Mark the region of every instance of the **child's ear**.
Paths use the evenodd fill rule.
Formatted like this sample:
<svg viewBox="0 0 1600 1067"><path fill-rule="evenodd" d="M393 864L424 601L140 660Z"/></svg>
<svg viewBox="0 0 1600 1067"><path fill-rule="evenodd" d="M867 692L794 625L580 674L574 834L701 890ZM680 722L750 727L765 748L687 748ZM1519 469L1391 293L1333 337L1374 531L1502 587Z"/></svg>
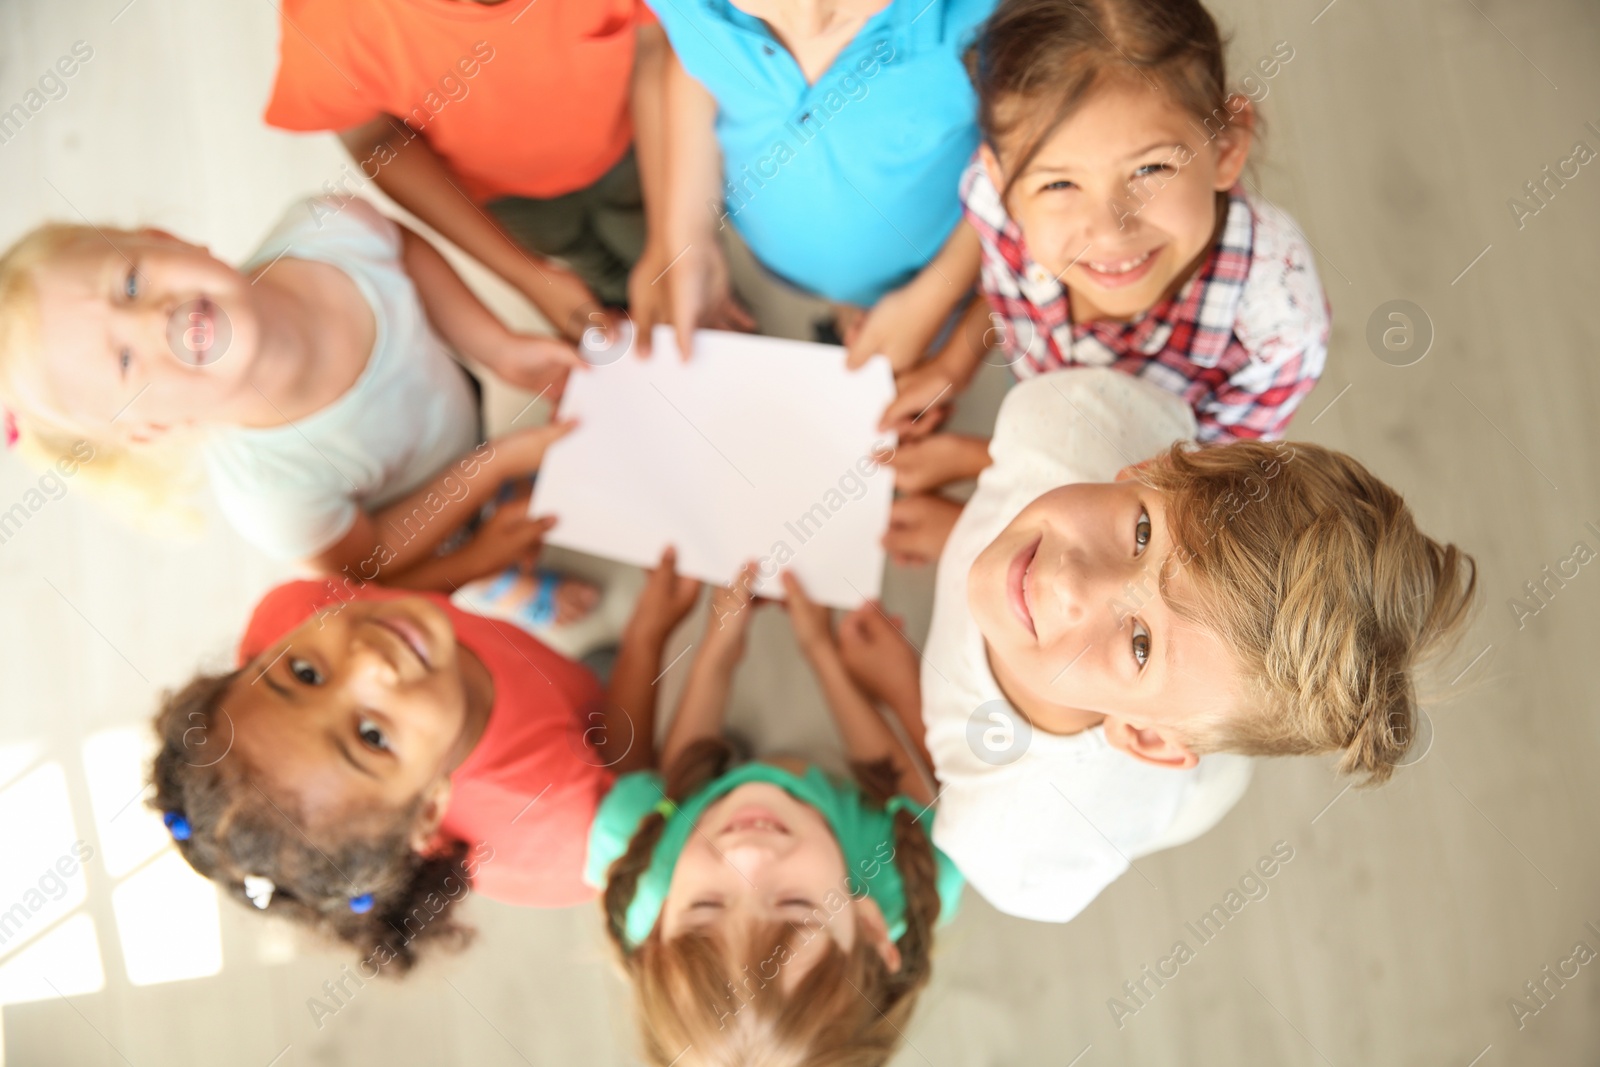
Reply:
<svg viewBox="0 0 1600 1067"><path fill-rule="evenodd" d="M1136 726L1124 719L1109 715L1104 720L1104 735L1111 746L1147 763L1176 770L1191 768L1199 762L1199 756L1183 742L1176 739L1163 729Z"/></svg>
<svg viewBox="0 0 1600 1067"><path fill-rule="evenodd" d="M980 144L979 151L980 159L990 181L996 190L1003 195L1006 187L1006 180L997 157L990 145L986 141Z"/></svg>
<svg viewBox="0 0 1600 1067"><path fill-rule="evenodd" d="M897 943L889 937L886 922L880 908L871 897L863 895L854 901L857 923L857 936L864 938L876 949L890 973L898 973L902 965L902 957Z"/></svg>
<svg viewBox="0 0 1600 1067"><path fill-rule="evenodd" d="M1256 117L1253 103L1249 98L1240 94L1232 94L1225 105L1232 117L1227 126L1216 139L1217 151L1216 175L1214 187L1217 191L1227 191L1238 181L1248 158L1253 139Z"/></svg>
<svg viewBox="0 0 1600 1067"><path fill-rule="evenodd" d="M442 775L424 789L421 806L412 828L410 844L413 852L424 853L430 850L443 819L451 796L451 783L448 776Z"/></svg>

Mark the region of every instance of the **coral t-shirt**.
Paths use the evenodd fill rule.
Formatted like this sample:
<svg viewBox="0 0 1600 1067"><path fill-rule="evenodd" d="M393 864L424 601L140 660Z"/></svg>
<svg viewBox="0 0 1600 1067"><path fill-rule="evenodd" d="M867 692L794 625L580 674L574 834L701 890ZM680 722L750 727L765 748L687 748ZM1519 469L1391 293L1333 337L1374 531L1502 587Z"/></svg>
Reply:
<svg viewBox="0 0 1600 1067"><path fill-rule="evenodd" d="M493 704L482 738L451 776L452 794L441 831L481 847L475 854L474 889L495 900L522 906L563 907L591 900L596 893L583 880L588 834L600 803L615 779L586 739L587 718L600 704L603 690L590 670L559 654L514 625L461 611L440 595L355 585L342 579L293 581L272 589L256 607L238 649L239 663L247 663L325 606L333 611L349 599L380 600L423 595L447 612L459 642L482 660L494 682Z"/></svg>
<svg viewBox="0 0 1600 1067"><path fill-rule="evenodd" d="M280 65L264 119L270 126L299 131L344 130L391 113L424 137L458 177L464 192L478 202L508 195L549 198L589 186L620 160L634 137L628 99L638 25L656 21L640 0L508 0L492 5L459 0L281 0ZM384 148L360 164L364 177L351 176L357 186L375 177L392 156Z"/></svg>

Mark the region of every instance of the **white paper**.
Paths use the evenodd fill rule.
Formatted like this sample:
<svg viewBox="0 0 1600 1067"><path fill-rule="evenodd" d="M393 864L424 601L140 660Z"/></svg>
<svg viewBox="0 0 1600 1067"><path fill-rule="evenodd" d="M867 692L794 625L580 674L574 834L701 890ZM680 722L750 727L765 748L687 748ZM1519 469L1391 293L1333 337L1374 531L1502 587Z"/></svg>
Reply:
<svg viewBox="0 0 1600 1067"><path fill-rule="evenodd" d="M842 347L715 331L698 331L692 361L681 361L671 329L657 327L649 360L633 355L575 372L569 378L559 415L578 419L578 427L550 447L537 478L531 505L533 513L559 517L546 542L645 567L654 566L668 543L677 546L679 571L705 581L726 585L747 560L759 563L758 595L782 597L780 570L792 569L814 601L848 609L880 592L894 472L875 463L873 452L895 442L876 427L895 391L888 360L876 356L857 372L847 371Z"/></svg>

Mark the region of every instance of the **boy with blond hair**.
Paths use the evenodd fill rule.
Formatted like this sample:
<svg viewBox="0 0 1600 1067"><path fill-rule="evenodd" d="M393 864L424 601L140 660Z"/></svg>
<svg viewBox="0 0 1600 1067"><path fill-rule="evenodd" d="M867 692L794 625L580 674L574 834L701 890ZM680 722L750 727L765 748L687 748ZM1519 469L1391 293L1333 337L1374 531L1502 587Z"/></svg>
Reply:
<svg viewBox="0 0 1600 1067"><path fill-rule="evenodd" d="M897 535L940 555L934 614L921 668L920 699L929 753L942 788L933 836L980 893L1002 912L1044 921L1069 921L1139 856L1182 843L1211 828L1248 785L1249 756L1339 752L1339 770L1382 783L1402 762L1416 732L1416 669L1446 648L1464 627L1476 587L1472 557L1422 534L1400 495L1347 455L1314 445L1245 441L1194 449L1195 416L1178 397L1107 367L1047 373L1013 388L1000 408L989 465L964 509L939 497L897 500ZM918 680L901 654L879 656L877 697L903 708Z"/></svg>

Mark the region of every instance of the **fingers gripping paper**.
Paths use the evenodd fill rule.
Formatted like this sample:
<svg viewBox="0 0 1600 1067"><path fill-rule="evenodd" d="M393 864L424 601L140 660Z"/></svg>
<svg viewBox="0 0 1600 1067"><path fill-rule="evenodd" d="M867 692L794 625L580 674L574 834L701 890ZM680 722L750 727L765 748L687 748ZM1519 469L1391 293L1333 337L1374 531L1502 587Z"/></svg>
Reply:
<svg viewBox="0 0 1600 1067"><path fill-rule="evenodd" d="M747 560L759 563L758 595L781 597L780 569L793 570L814 600L848 608L879 595L894 473L874 460L874 450L892 446L894 439L875 428L895 389L887 360L877 356L858 372L848 372L841 347L714 331L697 332L693 360L682 362L670 328L653 333L653 355L645 361L631 355L570 375L560 415L578 419L578 428L551 446L539 472L531 505L535 514L559 516L546 542L646 567L653 566L668 543L677 546L680 572L711 582L728 583Z"/></svg>

